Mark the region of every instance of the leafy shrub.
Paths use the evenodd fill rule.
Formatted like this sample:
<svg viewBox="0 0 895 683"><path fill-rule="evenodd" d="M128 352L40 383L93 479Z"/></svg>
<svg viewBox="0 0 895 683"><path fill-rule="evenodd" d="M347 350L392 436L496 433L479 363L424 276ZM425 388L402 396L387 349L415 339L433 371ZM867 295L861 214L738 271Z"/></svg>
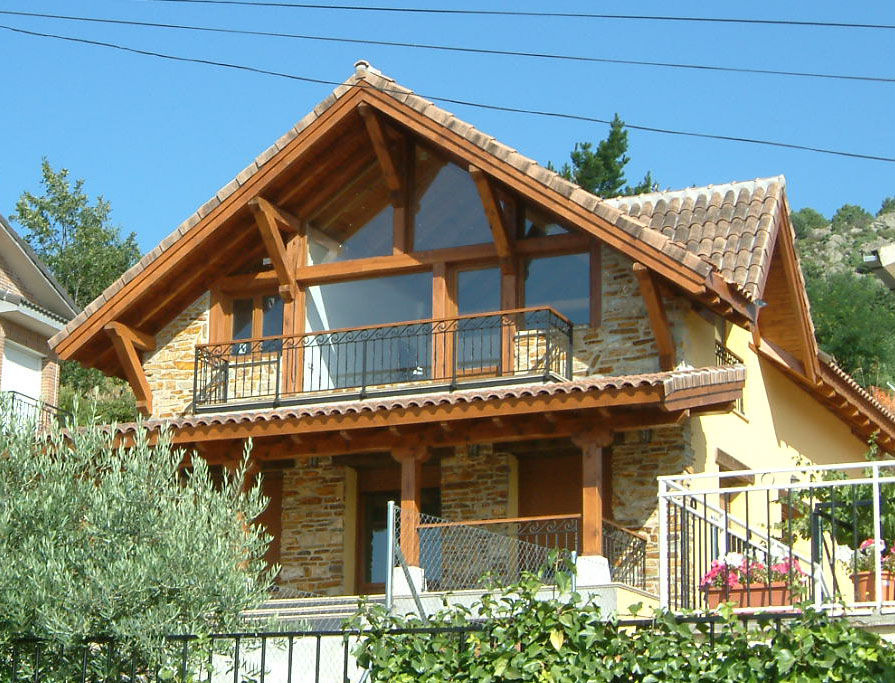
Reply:
<svg viewBox="0 0 895 683"><path fill-rule="evenodd" d="M530 575L499 594L486 594L474 607L447 606L424 624L417 618L389 616L380 605L367 605L357 619L357 625L368 624L372 629L355 649L360 664L372 670L370 680L399 683L447 681L640 681L652 683L671 681L877 681L895 679L895 649L875 635L853 627L845 620L810 611L777 626L771 621L745 623L734 616L729 608L722 609L722 624L687 623L664 611L637 627L624 626L602 615L598 606L572 593L546 600L537 598L541 585L537 576ZM388 633L389 628L442 628L441 632Z"/></svg>

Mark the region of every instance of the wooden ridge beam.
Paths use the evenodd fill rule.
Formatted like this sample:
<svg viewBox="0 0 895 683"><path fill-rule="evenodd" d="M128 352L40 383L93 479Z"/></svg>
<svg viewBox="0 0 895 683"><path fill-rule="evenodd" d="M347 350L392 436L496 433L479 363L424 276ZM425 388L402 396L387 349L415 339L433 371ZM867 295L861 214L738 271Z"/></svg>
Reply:
<svg viewBox="0 0 895 683"><path fill-rule="evenodd" d="M469 165L468 171L475 183L483 205L484 210L490 226L498 256L501 260L503 269L512 268L513 244L510 237L512 232L509 226L509 222L502 209L493 187L490 181L483 171L474 165Z"/></svg>
<svg viewBox="0 0 895 683"><path fill-rule="evenodd" d="M373 108L363 102L358 105L357 109L363 120L387 185L393 197L393 202L400 202L404 194L403 179L396 161L389 147L381 120Z"/></svg>
<svg viewBox="0 0 895 683"><path fill-rule="evenodd" d="M252 210L264 244L273 265L280 286L279 291L282 298L288 303L294 300L297 294L296 275L291 265L278 223L281 220L277 209L268 201L259 196L249 201L249 206Z"/></svg>
<svg viewBox="0 0 895 683"><path fill-rule="evenodd" d="M673 369L675 364L675 350L666 311L653 274L647 267L639 263L634 263L633 270L639 284L641 294L645 303L659 353L660 368L667 371Z"/></svg>
<svg viewBox="0 0 895 683"><path fill-rule="evenodd" d="M152 412L152 392L147 380L138 351L149 351L155 349L155 339L149 335L133 329L116 320L107 324L104 328L111 340L114 350L123 369L127 380L135 395L137 408L143 415L148 417Z"/></svg>

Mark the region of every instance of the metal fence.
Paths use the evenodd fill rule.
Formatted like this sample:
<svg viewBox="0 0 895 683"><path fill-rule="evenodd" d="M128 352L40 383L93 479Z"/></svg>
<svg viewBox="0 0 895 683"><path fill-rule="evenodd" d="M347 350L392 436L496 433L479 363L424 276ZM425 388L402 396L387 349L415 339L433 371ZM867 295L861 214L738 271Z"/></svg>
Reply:
<svg viewBox="0 0 895 683"><path fill-rule="evenodd" d="M231 633L200 637L192 635L169 636L148 665L147 658L134 654L127 642L109 639L91 639L69 649L50 646L43 640L17 639L0 644L0 680L15 683L152 683L167 681L173 683L363 683L370 679L370 672L357 667L353 652L366 634L363 630L340 631ZM456 633L452 640L459 649L479 647L478 640L462 636L488 629L488 624L472 623L458 627L406 628L385 631L386 638L394 638L394 647L401 647L407 635ZM713 648L727 626L718 616L683 615L677 618L678 623L704 629L706 647ZM743 614L738 617L745 623L774 623L779 633L787 620L799 616L798 612L769 614ZM652 619L619 619L616 627L624 629L649 629L654 623Z"/></svg>
<svg viewBox="0 0 895 683"><path fill-rule="evenodd" d="M43 401L15 391L0 392L0 402L17 421L34 424L37 429L46 429L56 424L63 426L71 421L71 414Z"/></svg>
<svg viewBox="0 0 895 683"><path fill-rule="evenodd" d="M611 580L644 590L647 586L647 538L642 535L618 525L608 520L603 520L603 553L609 564Z"/></svg>
<svg viewBox="0 0 895 683"><path fill-rule="evenodd" d="M551 308L532 308L447 318L267 338L196 346L193 397L195 411L210 410L228 403L256 406L266 406L332 396L339 399L376 393L398 393L420 383L449 387L467 383L486 383L500 377L502 382L572 377L572 323Z"/></svg>
<svg viewBox="0 0 895 683"><path fill-rule="evenodd" d="M787 609L807 600L818 607L843 605L854 610L895 610L895 555L890 550L895 539L895 462L891 461L659 477L660 525L660 603L671 608L712 608L728 600L743 608Z"/></svg>
<svg viewBox="0 0 895 683"><path fill-rule="evenodd" d="M739 357L728 349L722 341L715 340L715 364L719 366L736 365L741 365L744 361ZM741 393L735 402L735 408L739 413L744 413L744 400Z"/></svg>

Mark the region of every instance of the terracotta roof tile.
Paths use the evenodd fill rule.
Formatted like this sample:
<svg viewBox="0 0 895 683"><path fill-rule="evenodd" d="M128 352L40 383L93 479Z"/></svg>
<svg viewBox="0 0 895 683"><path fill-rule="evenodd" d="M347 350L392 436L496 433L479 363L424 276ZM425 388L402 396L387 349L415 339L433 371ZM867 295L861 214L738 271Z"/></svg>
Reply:
<svg viewBox="0 0 895 683"><path fill-rule="evenodd" d="M148 430L166 427L175 429L232 424L245 424L273 421L380 412L412 408L422 408L504 400L508 399L606 391L645 387L662 387L665 399L677 392L698 387L745 382L746 372L744 365L732 365L612 377L592 376L567 382L508 385L494 387L365 399L342 402L329 402L259 410L192 415L171 419L150 419L142 423ZM122 434L135 430L138 423L124 423L115 426L116 433Z"/></svg>
<svg viewBox="0 0 895 683"><path fill-rule="evenodd" d="M607 200L614 206L655 226L674 227L673 239L694 254L709 260L719 268L724 279L740 287L752 298L758 297L762 275L769 265L770 251L780 212L784 210L783 202L785 179L781 176L715 186L687 188L683 190L658 192L636 197L619 197ZM743 268L743 264L755 264L758 268Z"/></svg>

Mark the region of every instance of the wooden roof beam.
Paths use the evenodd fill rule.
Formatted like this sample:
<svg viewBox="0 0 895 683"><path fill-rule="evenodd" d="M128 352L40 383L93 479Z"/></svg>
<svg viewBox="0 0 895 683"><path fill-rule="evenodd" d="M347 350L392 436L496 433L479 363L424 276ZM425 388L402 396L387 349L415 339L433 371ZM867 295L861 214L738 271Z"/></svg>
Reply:
<svg viewBox="0 0 895 683"><path fill-rule="evenodd" d="M284 242L278 226L280 219L279 210L266 200L259 196L249 201L249 205L253 212L264 244L275 270L280 285L279 290L280 295L287 303L293 301L297 294L296 275L294 265L290 262Z"/></svg>
<svg viewBox="0 0 895 683"><path fill-rule="evenodd" d="M404 185L402 175L399 170L399 166L389 147L381 120L372 107L362 101L357 108L363 120L387 185L391 193L394 201L399 201L404 195Z"/></svg>
<svg viewBox="0 0 895 683"><path fill-rule="evenodd" d="M490 180L478 167L471 165L467 168L476 185L490 226L498 256L501 261L502 267L507 273L507 268L512 269L513 259L513 243L510 237L512 233L509 221L505 215Z"/></svg>
<svg viewBox="0 0 895 683"><path fill-rule="evenodd" d="M152 393L147 380L138 351L150 351L155 349L155 338L114 320L103 327L111 339L114 350L123 369L126 377L136 397L136 405L139 411L146 417L152 414Z"/></svg>
<svg viewBox="0 0 895 683"><path fill-rule="evenodd" d="M665 370L672 370L675 364L675 347L663 301L659 294L654 275L647 267L639 263L634 263L633 269L638 281L641 293L645 303L659 353L660 369Z"/></svg>

